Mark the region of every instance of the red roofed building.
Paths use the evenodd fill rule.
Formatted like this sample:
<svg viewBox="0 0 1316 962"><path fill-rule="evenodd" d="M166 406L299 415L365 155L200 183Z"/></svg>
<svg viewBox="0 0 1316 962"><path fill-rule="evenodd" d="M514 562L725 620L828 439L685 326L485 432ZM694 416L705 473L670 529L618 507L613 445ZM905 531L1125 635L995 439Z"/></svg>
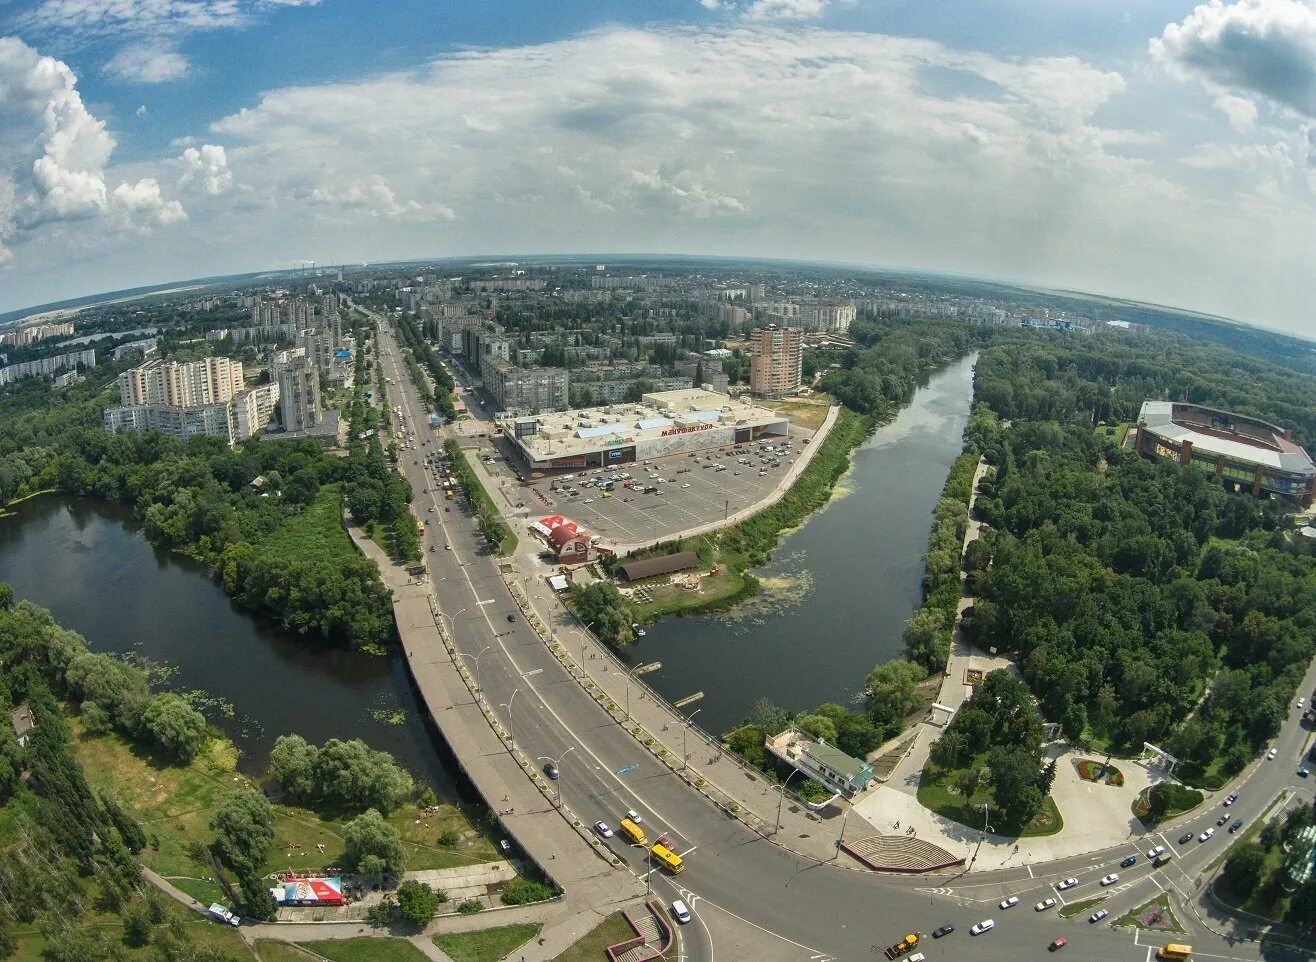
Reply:
<svg viewBox="0 0 1316 962"><path fill-rule="evenodd" d="M589 560L591 541L591 537L588 532L579 528L574 522L565 522L553 528L547 536L548 545L555 553L560 564L583 564Z"/></svg>

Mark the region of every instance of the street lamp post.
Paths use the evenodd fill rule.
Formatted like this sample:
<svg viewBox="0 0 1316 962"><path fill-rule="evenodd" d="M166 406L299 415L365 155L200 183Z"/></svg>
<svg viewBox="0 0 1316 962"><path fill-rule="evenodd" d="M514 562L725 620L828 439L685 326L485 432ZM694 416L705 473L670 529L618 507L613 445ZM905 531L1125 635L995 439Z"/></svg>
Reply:
<svg viewBox="0 0 1316 962"><path fill-rule="evenodd" d="M794 769L783 784L779 788L780 796L776 822L776 826L774 830L774 835L780 832L780 824L785 792L791 779L797 774L801 774L800 769Z"/></svg>
<svg viewBox="0 0 1316 962"><path fill-rule="evenodd" d="M515 748L514 732L512 724L512 715L511 710L515 695L520 691L518 686L509 698L509 703L500 703L500 707L506 708L506 716L509 735L510 746L510 750L514 752Z"/></svg>
<svg viewBox="0 0 1316 962"><path fill-rule="evenodd" d="M491 646L486 646L482 651L475 655L470 655L469 653L457 652L461 657L474 659L476 668L476 693L482 693L482 687L480 681L480 661L483 655L491 650Z"/></svg>
<svg viewBox="0 0 1316 962"><path fill-rule="evenodd" d="M555 759L549 756L539 756L537 760L552 762L558 773L555 786L556 796L555 804L560 808L561 806L561 772L560 763L565 756L574 750L574 745L562 753L562 755Z"/></svg>
<svg viewBox="0 0 1316 962"><path fill-rule="evenodd" d="M686 745L686 738L694 716L700 712L703 708L698 708L687 717L685 719L685 725L682 730L683 748L683 771L688 767L688 753Z"/></svg>
<svg viewBox="0 0 1316 962"><path fill-rule="evenodd" d="M590 622L585 624L582 631L581 650L581 668L584 672L585 649L589 631L595 622Z"/></svg>

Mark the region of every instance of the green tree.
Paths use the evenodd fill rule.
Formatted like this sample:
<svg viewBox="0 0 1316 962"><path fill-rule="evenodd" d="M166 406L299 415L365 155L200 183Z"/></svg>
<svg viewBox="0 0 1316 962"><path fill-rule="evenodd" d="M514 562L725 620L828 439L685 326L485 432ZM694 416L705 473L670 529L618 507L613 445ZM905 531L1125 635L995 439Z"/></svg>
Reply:
<svg viewBox="0 0 1316 962"><path fill-rule="evenodd" d="M153 927L147 906L139 902L129 906L122 912L122 923L124 934L124 940L129 946L138 947L145 945L150 941Z"/></svg>
<svg viewBox="0 0 1316 962"><path fill-rule="evenodd" d="M964 732L956 730L947 730L930 746L929 759L940 768L956 768L962 760L968 756L969 747L967 737Z"/></svg>
<svg viewBox="0 0 1316 962"><path fill-rule="evenodd" d="M390 896L386 896L380 901L374 904L366 911L366 919L373 925L383 927L391 924L398 910L398 903Z"/></svg>
<svg viewBox="0 0 1316 962"><path fill-rule="evenodd" d="M1250 842L1236 847L1225 862L1224 877L1231 889L1237 893L1247 893L1255 890L1260 881L1266 858L1265 850L1258 845Z"/></svg>
<svg viewBox="0 0 1316 962"><path fill-rule="evenodd" d="M1007 823L1017 827L1037 812L1044 798L1037 787L1038 771L1038 760L1034 754L1021 747L1011 747L997 746L989 753L988 762L996 807L1001 810Z"/></svg>
<svg viewBox="0 0 1316 962"><path fill-rule="evenodd" d="M259 871L266 859L275 834L273 825L274 811L269 801L259 792L247 789L228 796L213 817L209 825L216 834L215 852L225 863L236 870Z"/></svg>
<svg viewBox="0 0 1316 962"><path fill-rule="evenodd" d="M430 886L412 879L408 879L402 882L397 891L397 902L400 916L418 926L423 926L431 920L437 911L440 903L437 896Z"/></svg>
<svg viewBox="0 0 1316 962"><path fill-rule="evenodd" d="M205 717L179 695L168 693L154 696L141 713L141 728L156 744L182 762L190 762L199 753L206 731Z"/></svg>
<svg viewBox="0 0 1316 962"><path fill-rule="evenodd" d="M504 905L521 905L544 901L561 894L560 890L551 884L523 877L518 877L507 884L500 895L500 899Z"/></svg>
<svg viewBox="0 0 1316 962"><path fill-rule="evenodd" d="M319 751L299 734L279 736L271 750L269 764L270 775L287 799L293 801L309 801L314 797L316 789L316 767Z"/></svg>
<svg viewBox="0 0 1316 962"><path fill-rule="evenodd" d="M866 680L867 704L869 714L876 726L888 732L893 732L899 728L905 716L916 708L919 702L917 686L928 674L924 668L910 661L898 659L876 666L869 674Z"/></svg>
<svg viewBox="0 0 1316 962"><path fill-rule="evenodd" d="M376 809L368 809L344 826L345 861L350 868L359 867L363 858L372 856L380 860L384 874L399 877L405 869L406 856L399 831L387 822Z"/></svg>
<svg viewBox="0 0 1316 962"><path fill-rule="evenodd" d="M796 726L802 731L830 744L835 744L837 740L837 729L835 724L831 719L819 714L803 714L796 718Z"/></svg>
<svg viewBox="0 0 1316 962"><path fill-rule="evenodd" d="M605 581L596 581L584 587L574 585L570 590L569 599L581 621L592 626L594 632L605 643L615 647L631 640L633 616L629 603L623 598L615 585Z"/></svg>

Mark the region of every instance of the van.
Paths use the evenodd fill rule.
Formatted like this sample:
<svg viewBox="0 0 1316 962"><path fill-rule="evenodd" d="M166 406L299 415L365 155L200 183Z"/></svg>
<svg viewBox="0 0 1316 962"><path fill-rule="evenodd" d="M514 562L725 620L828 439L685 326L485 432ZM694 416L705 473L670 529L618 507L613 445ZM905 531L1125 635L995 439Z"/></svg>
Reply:
<svg viewBox="0 0 1316 962"><path fill-rule="evenodd" d="M628 817L620 821L619 827L622 833L629 839L632 844L647 846L648 842L647 837L643 829Z"/></svg>
<svg viewBox="0 0 1316 962"><path fill-rule="evenodd" d="M685 924L691 921L692 916L690 910L680 898L671 902L671 913L678 923Z"/></svg>

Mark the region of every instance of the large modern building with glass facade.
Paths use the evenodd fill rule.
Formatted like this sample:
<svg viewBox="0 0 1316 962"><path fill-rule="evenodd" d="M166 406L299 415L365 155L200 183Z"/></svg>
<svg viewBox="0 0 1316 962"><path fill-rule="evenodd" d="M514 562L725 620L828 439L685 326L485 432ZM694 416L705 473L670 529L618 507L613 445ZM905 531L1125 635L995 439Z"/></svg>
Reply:
<svg viewBox="0 0 1316 962"><path fill-rule="evenodd" d="M1144 455L1195 467L1257 496L1274 496L1303 507L1310 507L1316 487L1316 466L1305 449L1293 441L1289 431L1258 419L1193 404L1150 400L1141 405L1134 448Z"/></svg>

